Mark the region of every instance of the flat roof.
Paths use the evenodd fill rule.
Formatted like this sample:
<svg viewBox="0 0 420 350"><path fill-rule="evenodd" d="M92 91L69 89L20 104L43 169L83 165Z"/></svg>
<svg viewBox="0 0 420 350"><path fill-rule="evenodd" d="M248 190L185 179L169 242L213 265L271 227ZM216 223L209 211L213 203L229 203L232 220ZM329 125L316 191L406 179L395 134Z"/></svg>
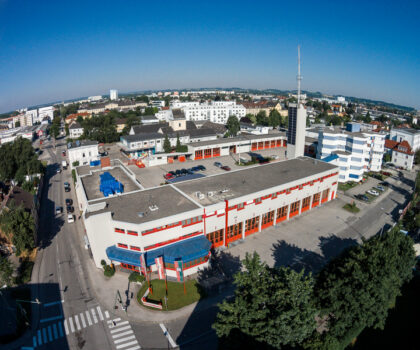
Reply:
<svg viewBox="0 0 420 350"><path fill-rule="evenodd" d="M196 180L186 181L182 183L173 185L190 197L202 205L207 205L216 203L226 199L232 199L268 189L277 186L283 185L296 180L306 178L338 167L316 159L305 157L299 157L299 158L283 161L248 167L244 169L229 172ZM197 198L196 192L201 192L205 196L201 200ZM208 192L213 192L214 196L208 197Z"/></svg>
<svg viewBox="0 0 420 350"><path fill-rule="evenodd" d="M270 139L283 136L286 137L286 133L284 132L277 132L279 133L274 133L259 135L255 135L251 134L243 135L237 137L231 138L222 138L214 140L205 141L188 143L187 146L197 147L204 146L222 144L226 144L238 142L243 142L262 139Z"/></svg>
<svg viewBox="0 0 420 350"><path fill-rule="evenodd" d="M159 187L140 191L129 194L103 199L106 203L106 207L102 210L86 213L86 217L106 212L111 212L114 220L139 224L160 219L196 209L201 208L185 196L180 193L169 185ZM149 207L156 205L159 209L152 211ZM139 216L139 213L143 213L143 216Z"/></svg>

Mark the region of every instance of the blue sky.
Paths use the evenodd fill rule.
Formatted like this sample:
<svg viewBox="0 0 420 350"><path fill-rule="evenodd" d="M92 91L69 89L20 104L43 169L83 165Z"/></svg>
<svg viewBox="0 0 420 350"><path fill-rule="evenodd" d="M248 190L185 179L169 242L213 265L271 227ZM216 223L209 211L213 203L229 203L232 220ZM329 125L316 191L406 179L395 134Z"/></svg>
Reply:
<svg viewBox="0 0 420 350"><path fill-rule="evenodd" d="M116 88L123 92L150 89L210 87L230 87L294 89L296 85L297 44L301 44L303 89L377 99L420 108L420 25L418 21L420 1L284 1L158 1L38 1L0 0L0 112L30 105L90 95L107 94L110 88Z"/></svg>

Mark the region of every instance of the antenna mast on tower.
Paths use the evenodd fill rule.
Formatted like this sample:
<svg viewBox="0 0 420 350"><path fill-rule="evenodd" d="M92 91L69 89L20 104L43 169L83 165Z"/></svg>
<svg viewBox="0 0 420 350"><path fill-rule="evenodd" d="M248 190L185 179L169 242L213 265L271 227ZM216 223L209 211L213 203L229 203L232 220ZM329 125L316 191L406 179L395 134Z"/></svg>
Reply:
<svg viewBox="0 0 420 350"><path fill-rule="evenodd" d="M297 96L297 104L299 108L301 93L301 83L302 77L300 71L300 45L298 45L298 67L297 84L297 89L298 87Z"/></svg>

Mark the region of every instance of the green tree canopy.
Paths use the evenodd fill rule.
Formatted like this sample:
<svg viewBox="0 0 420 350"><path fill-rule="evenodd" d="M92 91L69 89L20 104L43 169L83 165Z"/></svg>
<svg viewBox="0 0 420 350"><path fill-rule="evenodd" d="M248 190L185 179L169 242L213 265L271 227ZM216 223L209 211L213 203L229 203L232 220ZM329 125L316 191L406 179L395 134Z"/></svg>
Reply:
<svg viewBox="0 0 420 350"><path fill-rule="evenodd" d="M232 136L236 136L240 130L240 124L238 118L235 116L229 116L226 126L228 130L229 135Z"/></svg>
<svg viewBox="0 0 420 350"><path fill-rule="evenodd" d="M272 109L270 112L268 120L268 125L274 127L274 128L280 126L282 121L282 118L280 114L276 109Z"/></svg>
<svg viewBox="0 0 420 350"><path fill-rule="evenodd" d="M6 285L8 286L12 284L13 266L13 264L9 261L7 257L4 257L0 255L0 286Z"/></svg>
<svg viewBox="0 0 420 350"><path fill-rule="evenodd" d="M393 306L403 284L411 279L415 256L412 239L401 233L398 227L380 236L374 236L363 244L350 249L341 256L330 262L320 274L317 279L315 293L319 308L325 311L325 316L329 319L328 326L329 335L340 341L356 329L361 330L366 327L383 328L390 307Z"/></svg>
<svg viewBox="0 0 420 350"><path fill-rule="evenodd" d="M172 147L171 146L170 141L167 134L165 134L164 145L163 143L164 152L166 153L170 153L172 151Z"/></svg>
<svg viewBox="0 0 420 350"><path fill-rule="evenodd" d="M311 275L305 276L303 271L299 273L287 268L272 269L260 261L258 254L254 252L252 256L248 253L243 263L245 270L236 274L234 282L236 286L235 295L233 301L225 301L218 306L220 310L213 326L218 336L226 343L234 342L242 344L244 348L249 348L248 339L252 339L259 343L270 347L279 349L285 346L296 346L314 332L316 326L315 317L317 313L312 301L313 286L314 282Z"/></svg>
<svg viewBox="0 0 420 350"><path fill-rule="evenodd" d="M268 123L267 116L265 111L260 111L256 116L256 123L257 125L261 125L265 126L269 124Z"/></svg>

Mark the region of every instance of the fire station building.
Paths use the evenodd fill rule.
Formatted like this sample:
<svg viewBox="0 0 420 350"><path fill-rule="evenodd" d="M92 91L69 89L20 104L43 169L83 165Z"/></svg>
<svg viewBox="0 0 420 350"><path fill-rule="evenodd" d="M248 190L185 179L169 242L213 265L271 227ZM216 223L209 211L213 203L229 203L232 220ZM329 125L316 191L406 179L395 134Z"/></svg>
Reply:
<svg viewBox="0 0 420 350"><path fill-rule="evenodd" d="M337 189L338 167L319 160L303 157L262 165L250 166L243 169L148 189L137 189L117 196L88 200L83 216L88 237L96 266L101 269L101 260L118 265L122 268L139 271L140 263L140 256L144 255L147 267L152 271L156 271L155 258L162 256L167 276L176 277L174 262L182 260L185 277L209 265L210 248L227 247L260 232L264 235L264 229L288 220L335 198Z"/></svg>

